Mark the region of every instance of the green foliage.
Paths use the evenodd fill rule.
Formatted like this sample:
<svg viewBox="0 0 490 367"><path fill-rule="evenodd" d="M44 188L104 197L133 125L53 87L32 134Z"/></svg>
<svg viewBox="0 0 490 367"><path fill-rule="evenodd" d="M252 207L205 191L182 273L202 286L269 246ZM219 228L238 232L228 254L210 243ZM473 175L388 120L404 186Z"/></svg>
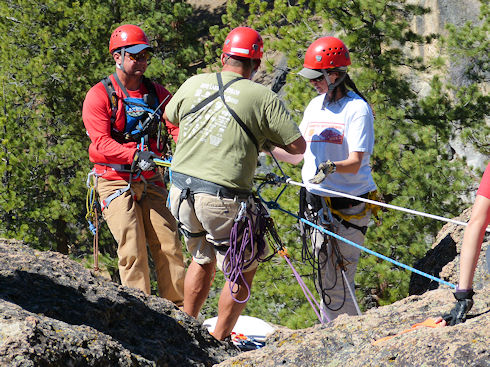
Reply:
<svg viewBox="0 0 490 367"><path fill-rule="evenodd" d="M488 0L481 0L479 23L467 22L459 28L452 24L447 25L449 34L445 40L450 63L449 71L453 81L447 86L454 96L455 104L450 117L455 124L454 133L458 133L462 138L464 142L472 144L477 150L486 155L490 155L490 143L488 138L490 134L490 127L483 117L488 116L488 109L490 98L486 92L488 81L489 59L490 42L488 36L490 25L489 15L490 9Z"/></svg>
<svg viewBox="0 0 490 367"><path fill-rule="evenodd" d="M57 250L68 254L70 248L77 258L81 255L79 249L90 250L92 238L84 218L85 179L91 167L87 152L89 140L85 133L81 119L81 108L86 93L91 86L115 69L108 51L108 41L112 30L122 23L132 23L141 26L146 31L156 52L147 73L175 90L188 75L192 65L202 57L202 52L193 34L199 27L191 28L186 21L192 14L192 8L184 1L158 2L146 0L136 2L87 0L83 1L56 0L30 1L23 0L13 1L8 0L0 3L0 109L0 125L2 148L0 152L0 174L3 184L0 190L0 236L25 240L40 248ZM103 226L101 246L104 252L114 255L112 238Z"/></svg>

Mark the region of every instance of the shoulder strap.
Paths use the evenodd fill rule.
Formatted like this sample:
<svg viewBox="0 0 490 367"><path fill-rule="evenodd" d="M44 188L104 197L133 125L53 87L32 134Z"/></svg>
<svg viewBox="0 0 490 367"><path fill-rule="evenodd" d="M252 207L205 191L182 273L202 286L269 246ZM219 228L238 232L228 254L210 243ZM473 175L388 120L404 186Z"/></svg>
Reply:
<svg viewBox="0 0 490 367"><path fill-rule="evenodd" d="M156 108L159 104L159 101L155 86L154 85L152 81L144 76L143 77L143 83L148 91L149 100L145 101L152 109Z"/></svg>
<svg viewBox="0 0 490 367"><path fill-rule="evenodd" d="M251 131L240 118L233 109L231 109L228 105L225 100L224 93L225 88L223 86L221 75L220 73L217 73L218 84L219 88L219 94L221 98L223 103L227 108L230 113L240 126L243 130L253 142L258 152L260 151L259 146L257 140Z"/></svg>
<svg viewBox="0 0 490 367"><path fill-rule="evenodd" d="M219 90L206 98L199 103L182 117L183 118L190 114L197 112L199 110L211 102L215 99L220 95L220 94ZM227 89L230 85L240 80L244 79L243 77L239 77L230 81L226 84L224 85L223 90L223 91Z"/></svg>
<svg viewBox="0 0 490 367"><path fill-rule="evenodd" d="M111 108L111 126L113 126L115 122L116 118L117 109L118 107L117 94L115 90L109 77L108 76L104 77L101 81L105 88L108 95L109 101Z"/></svg>
<svg viewBox="0 0 490 367"><path fill-rule="evenodd" d="M129 98L129 94L127 90L122 83L117 75L117 73L113 73L113 76L116 82L121 89L124 94L127 98Z"/></svg>

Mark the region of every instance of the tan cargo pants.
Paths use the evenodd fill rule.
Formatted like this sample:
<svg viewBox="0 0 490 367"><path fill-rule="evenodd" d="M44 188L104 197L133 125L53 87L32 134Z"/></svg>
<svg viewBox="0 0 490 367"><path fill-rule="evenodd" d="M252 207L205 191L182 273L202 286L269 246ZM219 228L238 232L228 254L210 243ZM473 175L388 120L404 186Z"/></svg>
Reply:
<svg viewBox="0 0 490 367"><path fill-rule="evenodd" d="M123 285L141 290L150 295L150 283L147 244L155 265L159 294L179 306L183 306L183 289L185 273L182 245L178 236L176 221L166 206L167 192L165 188L156 185L155 180L162 182L162 178L160 176L148 181L145 195L143 196L144 182L132 182L132 191L127 191L111 201L108 207L103 211L103 215L118 245L119 271L121 279ZM97 189L101 202L114 192L127 186L127 182L123 180L112 181L98 178Z"/></svg>

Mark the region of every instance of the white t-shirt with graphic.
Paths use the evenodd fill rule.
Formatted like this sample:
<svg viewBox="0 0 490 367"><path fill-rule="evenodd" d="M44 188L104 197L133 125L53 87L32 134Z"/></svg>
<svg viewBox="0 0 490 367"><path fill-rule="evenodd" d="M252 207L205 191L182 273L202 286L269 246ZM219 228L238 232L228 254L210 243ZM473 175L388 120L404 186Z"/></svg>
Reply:
<svg viewBox="0 0 490 367"><path fill-rule="evenodd" d="M369 164L374 144L374 137L373 114L368 104L354 92L348 91L346 96L337 101L326 104L325 108L321 108L326 94L319 95L312 100L307 107L300 125L300 129L307 143L307 148L304 154L304 164L302 170L302 178L309 192L324 196L333 196L317 190L318 187L358 196L376 189ZM364 152L363 159L358 174L346 174L336 172L327 176L323 182L317 185L308 182L316 173L317 168L320 163L329 160L334 162L347 159L350 152Z"/></svg>

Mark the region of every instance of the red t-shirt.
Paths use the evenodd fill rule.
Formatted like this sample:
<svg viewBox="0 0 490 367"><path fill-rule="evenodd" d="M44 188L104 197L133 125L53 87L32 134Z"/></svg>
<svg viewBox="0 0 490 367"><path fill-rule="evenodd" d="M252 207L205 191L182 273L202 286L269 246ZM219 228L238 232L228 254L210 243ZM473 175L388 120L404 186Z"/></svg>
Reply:
<svg viewBox="0 0 490 367"><path fill-rule="evenodd" d="M108 96L105 87L100 81L89 90L84 101L82 115L84 124L91 141L89 148L89 158L91 162L95 163L94 167L97 174L106 179L111 180L129 180L129 173L119 172L103 163L129 165L133 162L134 155L137 149L137 142L119 143L111 137L111 118L112 112ZM117 94L118 106L114 126L118 131L123 131L125 126L125 109L122 100L126 97L111 74L110 78L113 86ZM142 82L138 90L128 90L129 97L138 98L143 98L144 94L148 94L148 90ZM160 102L171 93L161 85L154 82L155 89ZM176 142L178 133L178 128L167 121L164 121L170 134ZM156 139L149 139L149 149L157 154L161 153L156 149ZM155 174L151 171L145 171L143 174L145 178L149 178ZM171 98L169 98L161 108L163 114L165 106Z"/></svg>
<svg viewBox="0 0 490 367"><path fill-rule="evenodd" d="M482 177L479 188L476 195L480 195L490 199L490 162L489 162Z"/></svg>

